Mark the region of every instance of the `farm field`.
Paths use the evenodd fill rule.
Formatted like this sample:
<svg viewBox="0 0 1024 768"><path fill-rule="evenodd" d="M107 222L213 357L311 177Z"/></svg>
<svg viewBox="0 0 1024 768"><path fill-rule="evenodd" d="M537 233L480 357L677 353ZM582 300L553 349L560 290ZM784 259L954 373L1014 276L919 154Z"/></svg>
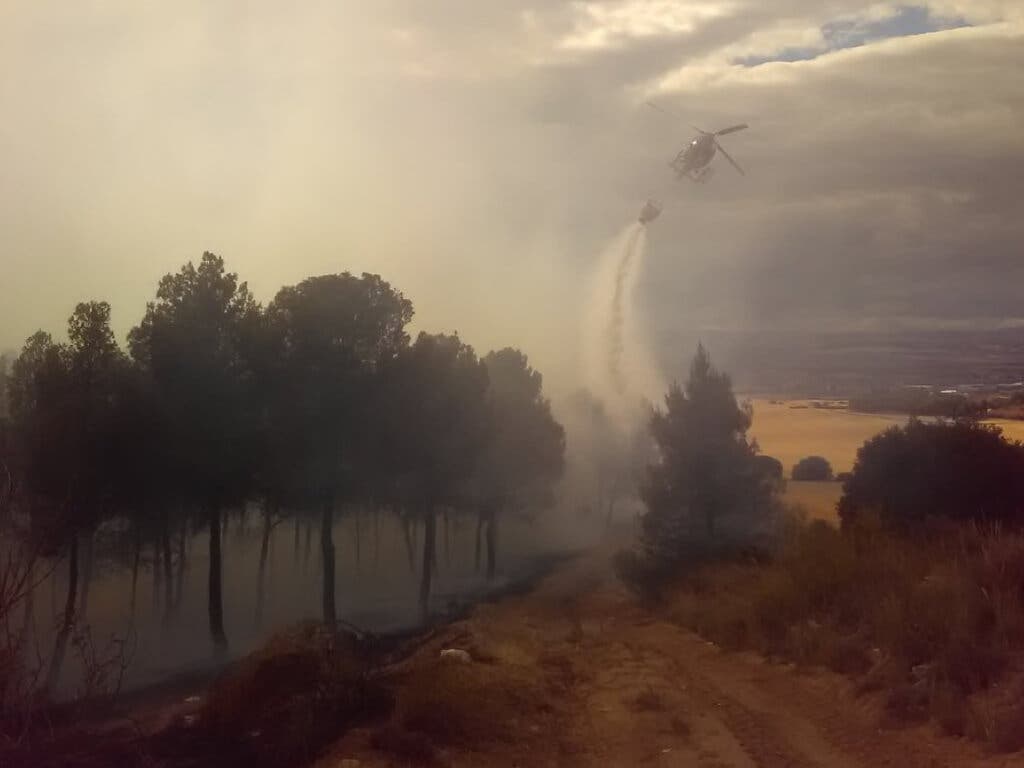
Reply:
<svg viewBox="0 0 1024 768"><path fill-rule="evenodd" d="M836 473L851 471L857 451L866 440L893 425L900 425L906 422L906 416L856 413L843 409L827 409L810 407L806 401L788 401L753 399L753 423L749 433L758 443L762 453L779 459L788 478L795 462L809 455L820 455L828 460Z"/></svg>
<svg viewBox="0 0 1024 768"><path fill-rule="evenodd" d="M787 478L794 464L807 455L820 455L828 459L836 473L847 472L852 469L857 451L866 440L891 426L904 424L908 417L903 415L858 413L842 409L813 408L808 401L793 400L787 401L756 398L751 400L753 407L753 423L749 434L757 440L762 453L781 460ZM999 427L1007 439L1024 441L1024 420L993 419L985 422Z"/></svg>

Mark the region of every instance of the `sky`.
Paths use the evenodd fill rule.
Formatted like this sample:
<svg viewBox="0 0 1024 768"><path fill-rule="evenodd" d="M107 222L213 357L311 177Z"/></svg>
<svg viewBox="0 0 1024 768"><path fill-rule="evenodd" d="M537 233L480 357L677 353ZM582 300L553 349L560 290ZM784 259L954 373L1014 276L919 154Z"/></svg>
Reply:
<svg viewBox="0 0 1024 768"><path fill-rule="evenodd" d="M1021 323L1024 311L1024 1L946 0L918 4L862 3L843 0L579 0L393 0L286 3L0 0L0 349L17 347L38 327L59 333L77 300L110 300L119 337L139 320L160 276L209 250L223 256L262 300L310 275L344 271L380 273L415 302L417 330L457 331L479 350L519 345L557 389L574 385L586 284L602 250L653 196L666 205L649 232L650 253L636 291L653 333L715 329L815 329L983 327ZM675 181L666 164L693 133L691 124L712 130L740 121L751 126L722 140L748 173L741 177L719 158L706 186ZM676 115L673 119L644 105L648 99Z"/></svg>

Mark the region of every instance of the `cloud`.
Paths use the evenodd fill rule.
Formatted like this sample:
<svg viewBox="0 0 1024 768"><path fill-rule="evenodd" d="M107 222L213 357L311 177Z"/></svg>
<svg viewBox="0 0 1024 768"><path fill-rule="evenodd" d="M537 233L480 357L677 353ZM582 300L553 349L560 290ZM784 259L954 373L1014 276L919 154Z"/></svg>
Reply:
<svg viewBox="0 0 1024 768"><path fill-rule="evenodd" d="M844 17L827 22L820 27L820 44L801 47L787 47L772 53L739 57L733 62L744 66L756 66L774 61L790 62L813 59L828 52L856 47L886 39L910 36L970 26L962 17L947 18L934 15L927 6L907 6L884 9L885 15L869 12L862 16Z"/></svg>
<svg viewBox="0 0 1024 768"><path fill-rule="evenodd" d="M652 196L664 199L666 210L652 227L649 269L639 286L650 323L662 333L709 326L758 328L883 326L887 323L966 324L1020 316L1013 287L1021 281L1024 99L1020 95L1024 14L1018 2L949 0L912 6L844 0L587 2L440 0L344 4L313 2L290 8L266 0L241 7L189 2L166 6L103 2L14 4L0 31L1 228L0 346L15 345L39 326L57 331L79 298L109 298L120 332L136 322L160 275L211 248L226 257L263 297L312 273L378 270L415 300L420 327L459 331L480 348L520 344L555 384L572 385L584 284L604 243ZM676 183L665 165L697 125L713 127L741 121L752 127L722 141L749 172L743 179L716 160L717 176L705 187ZM678 124L642 106L649 97L680 115Z"/></svg>

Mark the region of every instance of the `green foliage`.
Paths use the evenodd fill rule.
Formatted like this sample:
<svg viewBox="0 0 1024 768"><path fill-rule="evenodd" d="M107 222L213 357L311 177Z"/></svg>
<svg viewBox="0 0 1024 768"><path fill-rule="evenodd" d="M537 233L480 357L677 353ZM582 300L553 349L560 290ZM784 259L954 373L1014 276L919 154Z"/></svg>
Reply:
<svg viewBox="0 0 1024 768"><path fill-rule="evenodd" d="M830 463L823 457L814 455L803 458L792 467L791 478L796 481L827 481L833 479L833 471Z"/></svg>
<svg viewBox="0 0 1024 768"><path fill-rule="evenodd" d="M844 526L852 524L865 514L877 514L885 525L907 529L929 519L995 521L1016 526L1024 522L1024 449L1020 444L1007 442L997 428L968 422L930 423L912 420L905 426L892 428L866 442L859 451L852 475L846 482L838 510Z"/></svg>

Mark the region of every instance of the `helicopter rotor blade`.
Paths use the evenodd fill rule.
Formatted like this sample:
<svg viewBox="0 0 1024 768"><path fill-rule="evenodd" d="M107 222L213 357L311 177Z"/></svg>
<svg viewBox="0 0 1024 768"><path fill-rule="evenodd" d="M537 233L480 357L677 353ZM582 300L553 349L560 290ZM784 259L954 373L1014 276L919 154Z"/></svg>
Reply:
<svg viewBox="0 0 1024 768"><path fill-rule="evenodd" d="M747 124L738 124L715 132L715 136L722 136L745 129L749 127Z"/></svg>
<svg viewBox="0 0 1024 768"><path fill-rule="evenodd" d="M740 166L726 151L716 139L715 145L718 150L739 173L744 176L746 175L744 170Z"/></svg>
<svg viewBox="0 0 1024 768"><path fill-rule="evenodd" d="M671 112L660 106L650 101L646 101L645 104L650 107L675 120L683 121L682 119L678 114ZM691 124L690 127L702 134L708 134L709 132Z"/></svg>
<svg viewBox="0 0 1024 768"><path fill-rule="evenodd" d="M655 110L660 112L665 115L673 119L677 120L681 119L678 116L662 107L650 101L646 101L645 104Z"/></svg>

